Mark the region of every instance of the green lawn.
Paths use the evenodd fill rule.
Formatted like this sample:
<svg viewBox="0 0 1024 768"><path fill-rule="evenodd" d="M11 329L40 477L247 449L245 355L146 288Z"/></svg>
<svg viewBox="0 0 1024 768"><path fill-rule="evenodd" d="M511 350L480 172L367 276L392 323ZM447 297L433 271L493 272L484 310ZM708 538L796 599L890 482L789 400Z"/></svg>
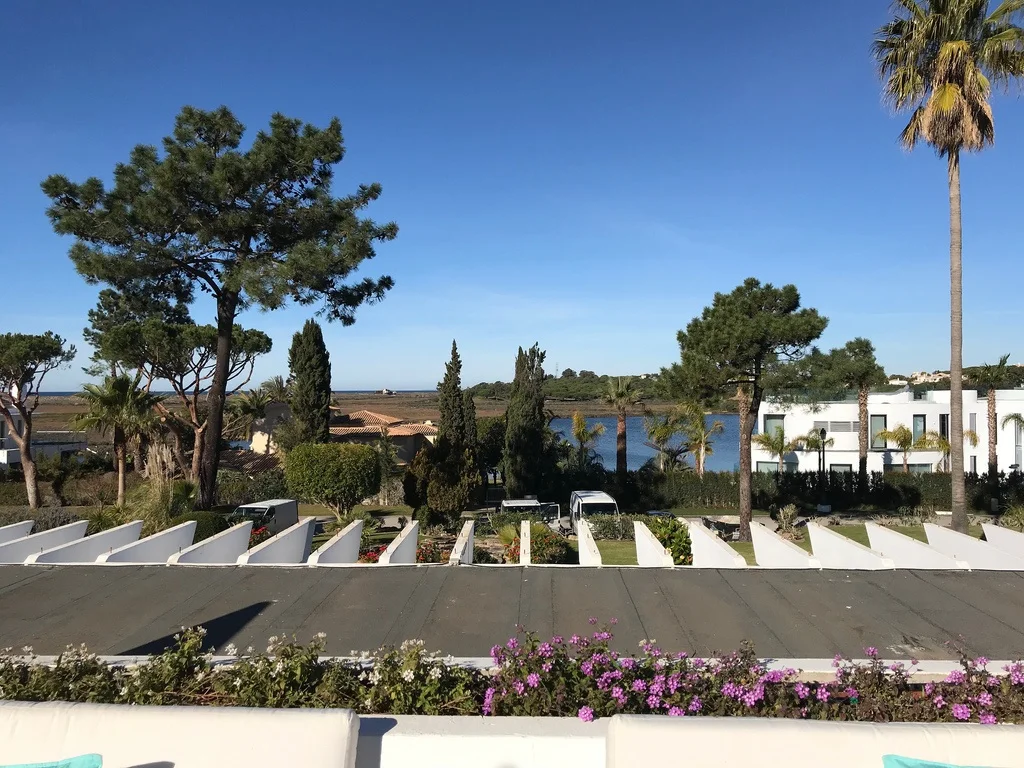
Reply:
<svg viewBox="0 0 1024 768"><path fill-rule="evenodd" d="M635 543L631 541L603 540L598 540L596 543L601 554L603 565L637 565Z"/></svg>
<svg viewBox="0 0 1024 768"><path fill-rule="evenodd" d="M736 552L742 556L743 556L749 566L757 565L754 551L753 544L749 542L729 542Z"/></svg>

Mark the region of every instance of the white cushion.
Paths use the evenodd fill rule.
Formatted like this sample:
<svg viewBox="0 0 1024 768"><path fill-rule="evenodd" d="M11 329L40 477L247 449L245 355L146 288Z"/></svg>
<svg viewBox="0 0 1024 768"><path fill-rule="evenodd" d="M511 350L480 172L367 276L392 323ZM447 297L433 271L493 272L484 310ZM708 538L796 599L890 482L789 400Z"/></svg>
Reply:
<svg viewBox="0 0 1024 768"><path fill-rule="evenodd" d="M0 764L52 761L94 752L102 755L104 768L275 768L290 766L306 768L354 768L359 719L348 709L263 709L226 707L140 706L91 704L0 702Z"/></svg>
<svg viewBox="0 0 1024 768"><path fill-rule="evenodd" d="M891 754L959 765L1011 768L1024 765L1024 726L965 724L880 724L807 721L782 719L644 716L614 716L608 730L606 768L648 768L655 764L677 764L692 768L750 768L754 766L778 766L786 768L882 768L882 755Z"/></svg>

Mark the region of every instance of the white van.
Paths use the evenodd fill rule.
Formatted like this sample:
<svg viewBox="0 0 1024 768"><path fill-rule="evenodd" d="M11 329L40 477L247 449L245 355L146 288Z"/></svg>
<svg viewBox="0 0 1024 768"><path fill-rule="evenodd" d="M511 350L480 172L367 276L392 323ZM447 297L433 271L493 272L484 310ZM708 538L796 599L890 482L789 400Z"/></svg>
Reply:
<svg viewBox="0 0 1024 768"><path fill-rule="evenodd" d="M250 519L253 523L253 530L265 525L271 534L277 534L298 522L298 504L297 500L281 499L275 499L242 505L236 508L229 517L234 522L242 522Z"/></svg>
<svg viewBox="0 0 1024 768"><path fill-rule="evenodd" d="M619 511L616 500L607 493L599 491L575 491L571 494L569 507L572 532L577 533L579 520L589 516L600 515L618 515Z"/></svg>

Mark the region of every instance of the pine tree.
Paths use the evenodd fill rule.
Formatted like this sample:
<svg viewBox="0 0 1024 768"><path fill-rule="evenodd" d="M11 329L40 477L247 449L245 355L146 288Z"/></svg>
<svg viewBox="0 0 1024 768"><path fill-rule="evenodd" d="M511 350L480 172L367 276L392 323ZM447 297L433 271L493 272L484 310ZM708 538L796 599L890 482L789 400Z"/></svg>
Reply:
<svg viewBox="0 0 1024 768"><path fill-rule="evenodd" d="M507 494L511 499L537 493L543 478L545 457L545 437L547 421L544 410L544 397L542 389L544 378L543 365L545 354L536 343L527 351L519 347L510 401L506 414L507 424L505 441L504 466Z"/></svg>
<svg viewBox="0 0 1024 768"><path fill-rule="evenodd" d="M313 320L307 320L301 332L295 333L289 353L289 362L292 394L290 404L293 418L301 432L305 442L323 443L328 441L331 397L331 370L329 354L323 339L321 327Z"/></svg>
<svg viewBox="0 0 1024 768"><path fill-rule="evenodd" d="M475 404L472 392L468 391L463 391L463 410L465 425L466 444L469 449L475 453L478 440L477 422Z"/></svg>
<svg viewBox="0 0 1024 768"><path fill-rule="evenodd" d="M439 402L438 442L446 445L455 453L461 453L465 446L466 424L463 395L461 387L461 360L454 339L451 354L451 359L446 365L445 376L438 386Z"/></svg>

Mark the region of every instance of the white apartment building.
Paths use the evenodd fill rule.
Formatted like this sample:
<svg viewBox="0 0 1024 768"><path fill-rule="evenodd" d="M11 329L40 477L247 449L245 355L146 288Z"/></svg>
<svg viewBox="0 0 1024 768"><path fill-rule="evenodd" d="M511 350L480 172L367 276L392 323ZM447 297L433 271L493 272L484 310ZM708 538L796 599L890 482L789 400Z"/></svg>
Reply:
<svg viewBox="0 0 1024 768"><path fill-rule="evenodd" d="M85 432L59 431L34 431L32 438L32 455L37 458L69 454L86 450L88 446ZM20 451L14 439L10 437L6 420L0 417L0 467L19 466L21 462ZM22 420L16 409L10 408L9 412L18 430L22 428Z"/></svg>
<svg viewBox="0 0 1024 768"><path fill-rule="evenodd" d="M915 439L926 432L935 432L949 438L950 391L915 392L908 389L891 393L871 393L868 398L869 438L868 472L903 471L903 457L901 452L877 437L879 432L893 429L902 424L912 430ZM833 444L825 449L826 466L834 472L857 471L859 460L858 434L859 426L858 403L855 396L845 401L821 403L816 406L790 405L767 401L762 404L755 432L766 433L782 427L788 440L825 429ZM1009 413L1024 413L1024 389L997 390L997 457L999 471L1009 472L1022 466L1022 431L1014 425L1001 426L1002 419ZM978 446L964 443L964 470L970 472L986 472L988 459L987 401L975 389L963 391L964 428L978 434ZM909 454L909 467L912 472L935 472L944 457L941 452L916 450ZM787 471L818 471L818 455L816 450L793 451L784 458ZM752 452L753 468L757 471L773 472L778 470L778 459L754 444Z"/></svg>

